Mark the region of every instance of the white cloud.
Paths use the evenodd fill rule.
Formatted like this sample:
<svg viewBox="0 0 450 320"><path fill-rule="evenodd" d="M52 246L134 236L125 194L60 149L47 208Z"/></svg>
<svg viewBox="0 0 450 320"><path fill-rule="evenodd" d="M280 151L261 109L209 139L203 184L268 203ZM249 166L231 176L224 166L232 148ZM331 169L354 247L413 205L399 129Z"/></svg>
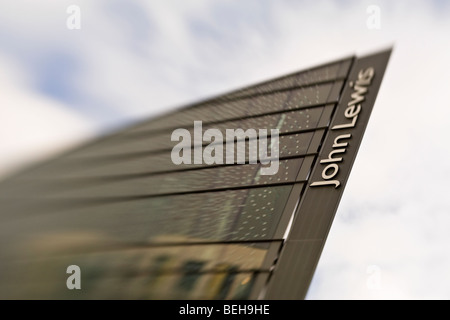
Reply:
<svg viewBox="0 0 450 320"><path fill-rule="evenodd" d="M37 94L28 87L26 77L12 61L0 56L0 76L1 98L0 119L2 119L0 129L0 178L11 174L37 161L45 159L81 142L94 135L94 127L92 123L71 111L65 106L48 98Z"/></svg>

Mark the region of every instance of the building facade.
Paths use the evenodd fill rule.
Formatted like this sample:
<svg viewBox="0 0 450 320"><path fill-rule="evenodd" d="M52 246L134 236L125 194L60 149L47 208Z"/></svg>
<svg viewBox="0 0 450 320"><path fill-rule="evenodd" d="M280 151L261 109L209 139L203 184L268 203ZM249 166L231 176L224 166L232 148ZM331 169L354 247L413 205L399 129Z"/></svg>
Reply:
<svg viewBox="0 0 450 320"><path fill-rule="evenodd" d="M307 292L373 107L390 54L389 50L363 57L350 57L225 94L140 123L92 142L20 173L0 183L0 298L135 299L303 299Z"/></svg>

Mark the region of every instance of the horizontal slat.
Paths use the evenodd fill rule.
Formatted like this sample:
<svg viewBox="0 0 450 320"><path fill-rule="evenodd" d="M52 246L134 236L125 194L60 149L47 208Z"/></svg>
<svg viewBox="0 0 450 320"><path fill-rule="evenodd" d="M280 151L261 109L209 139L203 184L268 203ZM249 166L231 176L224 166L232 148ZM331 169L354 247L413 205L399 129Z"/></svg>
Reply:
<svg viewBox="0 0 450 320"><path fill-rule="evenodd" d="M261 175L260 172L261 167L276 166L276 159L271 165L251 164L230 166L226 166L196 170L165 173L148 176L139 177L110 182L106 181L80 186L75 183L72 188L69 183L59 186L56 184L52 190L36 190L35 195L40 195L51 198L57 197L66 198L125 197L128 196L143 196L193 192L231 188L241 188L269 184L290 183L296 181L298 172L304 158L293 158L295 159L280 160L278 164L278 172L274 175Z"/></svg>
<svg viewBox="0 0 450 320"><path fill-rule="evenodd" d="M56 182L60 179L73 178L83 178L110 177L127 175L148 174L171 171L195 169L210 167L211 165L206 164L203 159L203 152L200 152L200 157L196 157L197 153L192 148L191 153L191 164L182 163L178 165L174 164L171 157L171 152L165 152L151 155L121 159L122 158L104 159L92 159L83 161L70 159L61 159L57 162L29 173L16 182L17 186L16 188L17 192L23 192L24 188L24 180L27 181L39 179L41 182L50 181ZM281 160L286 157L301 156L306 154L310 145L314 132L305 132L296 134L279 136L279 156ZM249 160L249 141L244 141L245 151L245 160L247 164ZM226 145L222 145L223 154L222 163L226 165ZM251 152L252 157L259 159L257 152ZM235 147L235 158L239 154L236 142ZM193 163L198 160L202 161L199 164ZM268 145L272 142L269 138Z"/></svg>
<svg viewBox="0 0 450 320"><path fill-rule="evenodd" d="M342 63L337 63L325 67L307 71L302 73L290 75L282 78L241 90L235 93L227 95L223 98L235 98L250 95L257 95L289 88L306 86L321 82L333 80L339 77L339 70Z"/></svg>
<svg viewBox="0 0 450 320"><path fill-rule="evenodd" d="M19 208L17 214L12 211L7 212L2 208L4 214L0 228L0 244L3 248L0 253L3 259L27 248L31 242L43 241L49 237L60 237L74 244L95 243L99 246L122 246L137 243L158 243L179 242L182 238L184 242L219 241L252 241L271 240L275 231L281 214L292 189L292 185L256 188L158 197L93 205L84 204L80 206L67 204L58 210L45 211L46 204L43 200L37 201L28 208ZM6 218L8 213L14 214L8 222Z"/></svg>
<svg viewBox="0 0 450 320"><path fill-rule="evenodd" d="M152 130L161 130L187 124L195 119L209 119L209 121L218 121L239 115L240 116L248 115L245 105L249 103L253 100L258 101L258 95L265 95L272 92L274 97L278 96L278 104L285 101L287 97L288 91L280 92L276 91L291 88L309 86L314 90L314 84L327 81L331 81L335 79L340 79L346 76L352 59L348 59L336 63L298 73L293 74L235 91L217 98L197 104L185 109L177 110L177 113L165 115L161 117L136 126L126 131L133 132ZM261 108L256 107L253 112L258 110L265 114L270 107L261 105ZM208 110L212 106L217 106L217 113L210 114ZM199 117L192 117L193 113L201 116ZM259 103L252 104L253 108ZM306 88L306 90L311 90L311 88ZM179 115L181 117L176 119Z"/></svg>

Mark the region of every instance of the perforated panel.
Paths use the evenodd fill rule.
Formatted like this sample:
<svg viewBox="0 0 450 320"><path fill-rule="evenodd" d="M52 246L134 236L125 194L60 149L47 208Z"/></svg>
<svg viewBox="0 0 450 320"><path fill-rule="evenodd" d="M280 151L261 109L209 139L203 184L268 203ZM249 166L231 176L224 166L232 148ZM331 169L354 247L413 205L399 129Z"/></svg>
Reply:
<svg viewBox="0 0 450 320"><path fill-rule="evenodd" d="M210 129L217 129L221 131L224 141L226 141L226 130L239 128L245 131L249 129L255 129L258 133L260 129L273 129L278 128L281 133L297 132L308 130L315 128L322 114L324 107L321 105L314 108L307 108L296 111L288 111L280 113L267 115L259 115L254 117L211 124L203 121L199 118L179 128L188 130L191 138L187 143L180 142L179 146L188 145L193 145L195 140L199 143L207 144L210 142L203 142L203 136L195 136L194 127L194 121L202 121L202 127L203 131ZM178 142L171 141L172 131L171 130L144 136L127 135L119 136L114 139L109 139L93 145L71 155L71 157L78 158L97 157L106 157L121 154L129 154L147 152L158 152L171 150ZM287 109L293 109L297 107L297 101L291 101Z"/></svg>

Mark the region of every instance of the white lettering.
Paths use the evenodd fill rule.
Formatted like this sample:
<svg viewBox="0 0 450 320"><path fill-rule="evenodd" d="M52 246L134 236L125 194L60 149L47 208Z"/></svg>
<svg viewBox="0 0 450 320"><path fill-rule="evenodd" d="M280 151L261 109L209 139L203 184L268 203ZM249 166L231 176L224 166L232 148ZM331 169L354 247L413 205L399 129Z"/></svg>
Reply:
<svg viewBox="0 0 450 320"><path fill-rule="evenodd" d="M172 150L171 155L172 162L176 165L182 164L191 164L191 137L190 132L186 129L180 129L173 130L171 137L171 141L180 141ZM179 155L182 153L182 156Z"/></svg>
<svg viewBox="0 0 450 320"><path fill-rule="evenodd" d="M75 265L71 265L67 267L66 273L71 274L68 278L66 282L66 285L69 290L77 289L81 289L81 270L79 266Z"/></svg>
<svg viewBox="0 0 450 320"><path fill-rule="evenodd" d="M71 5L67 7L66 12L66 13L71 15L66 19L66 25L69 30L81 29L81 10L79 6L75 5Z"/></svg>
<svg viewBox="0 0 450 320"><path fill-rule="evenodd" d="M363 108L361 104L364 100L368 90L367 86L370 84L375 73L374 68L370 67L359 71L356 83L350 82L350 86L355 90L351 94L351 100L344 111L345 118L350 119L350 123L345 123L333 126L330 130L341 130L355 127L357 122L358 116ZM325 181L317 181L310 184L311 187L318 186L334 185L336 189L341 183L337 180L331 180L337 175L339 168L337 162L342 162L344 157L337 157L336 154L344 154L348 146L348 142L341 142L342 139L347 139L351 138L351 133L343 134L336 137L332 146L333 150L330 151L327 158L320 160L320 164L329 164L323 169L321 177Z"/></svg>
<svg viewBox="0 0 450 320"><path fill-rule="evenodd" d="M194 121L193 136L194 134L193 144L191 144L191 134L189 130L180 128L173 131L171 137L171 141L179 141L172 149L171 156L172 162L177 165L182 164L191 164L191 149L194 148L194 164L200 164L204 163L208 165L224 163L224 159L223 150L225 146L225 164L258 164L258 154L261 162L260 175L273 175L277 173L279 169L279 129L271 129L270 146L267 142L267 129L260 129L258 133L255 129L250 129L244 130L240 128L236 129L226 129L226 140L224 145L222 132L218 129L207 129L202 135L202 121ZM203 150L203 142L210 142L208 143ZM235 148L237 156L235 160ZM270 148L270 155L267 153ZM248 144L248 150L245 149Z"/></svg>
<svg viewBox="0 0 450 320"><path fill-rule="evenodd" d="M366 25L369 30L372 30L377 29L377 30L381 29L381 10L379 6L375 5L369 5L366 10L367 14L369 14L369 17L367 18Z"/></svg>
<svg viewBox="0 0 450 320"><path fill-rule="evenodd" d="M213 308L215 307L199 307L189 306L189 304L187 304L186 307L180 307L179 315L205 315L209 318L212 314Z"/></svg>
<svg viewBox="0 0 450 320"><path fill-rule="evenodd" d="M203 157L205 164L211 165L215 163L216 164L223 164L223 137L219 129L208 129L204 132L203 139L205 141L210 141L214 138L214 142L205 147L203 153Z"/></svg>

